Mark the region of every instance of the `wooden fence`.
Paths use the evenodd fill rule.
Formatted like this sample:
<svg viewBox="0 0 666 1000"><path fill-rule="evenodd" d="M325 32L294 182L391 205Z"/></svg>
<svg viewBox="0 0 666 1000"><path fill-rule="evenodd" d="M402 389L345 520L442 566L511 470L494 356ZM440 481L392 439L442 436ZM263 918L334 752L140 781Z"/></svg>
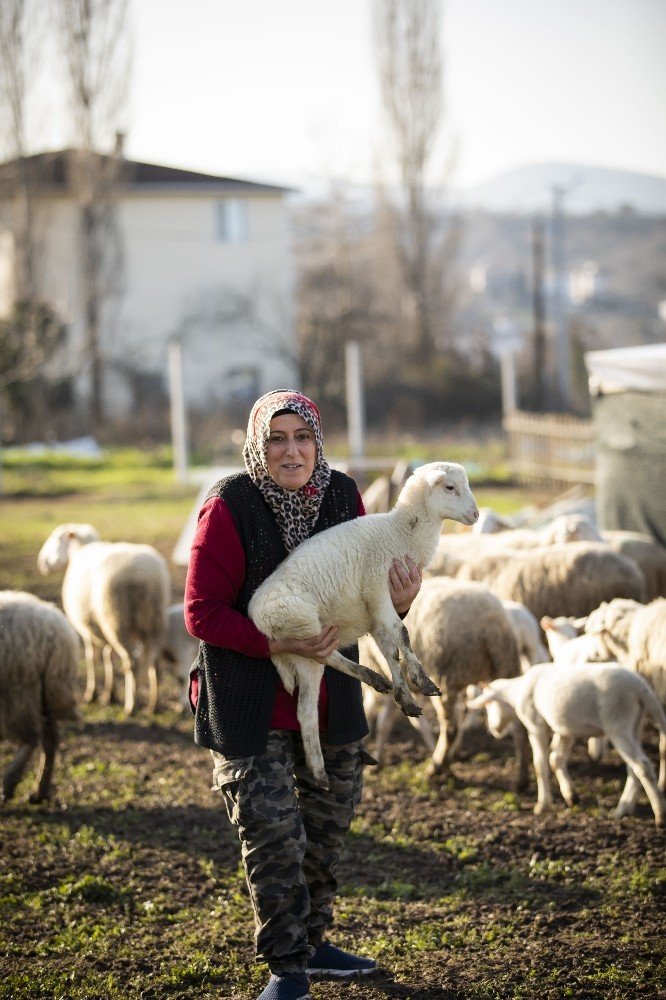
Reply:
<svg viewBox="0 0 666 1000"><path fill-rule="evenodd" d="M560 414L541 414L522 411L515 411L504 416L503 426L507 435L509 459L513 474L521 481L544 486L558 486L575 484L592 485L595 479L595 462L594 427L591 421Z"/></svg>

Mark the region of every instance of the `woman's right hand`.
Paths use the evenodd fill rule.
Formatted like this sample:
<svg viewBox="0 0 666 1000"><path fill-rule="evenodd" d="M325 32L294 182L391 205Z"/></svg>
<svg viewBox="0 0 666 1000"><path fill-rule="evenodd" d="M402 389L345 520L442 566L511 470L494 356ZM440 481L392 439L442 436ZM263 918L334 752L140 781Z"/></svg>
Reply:
<svg viewBox="0 0 666 1000"><path fill-rule="evenodd" d="M290 652L325 663L329 655L337 649L337 629L331 626L326 628L317 636L307 639L293 639L269 640L270 655L286 652Z"/></svg>

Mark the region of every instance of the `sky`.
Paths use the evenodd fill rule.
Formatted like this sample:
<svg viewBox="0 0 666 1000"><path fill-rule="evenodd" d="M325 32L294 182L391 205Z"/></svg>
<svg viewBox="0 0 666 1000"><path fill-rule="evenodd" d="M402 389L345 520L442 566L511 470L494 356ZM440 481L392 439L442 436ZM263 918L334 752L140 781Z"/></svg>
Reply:
<svg viewBox="0 0 666 1000"><path fill-rule="evenodd" d="M135 159L296 186L343 178L360 183L372 182L378 163L387 160L372 31L373 0L131 0L134 49L125 155ZM519 165L555 161L621 168L666 177L666 0L443 0L442 37L446 112L439 150L431 168L434 180L443 175L450 150L456 150L451 184L464 190Z"/></svg>

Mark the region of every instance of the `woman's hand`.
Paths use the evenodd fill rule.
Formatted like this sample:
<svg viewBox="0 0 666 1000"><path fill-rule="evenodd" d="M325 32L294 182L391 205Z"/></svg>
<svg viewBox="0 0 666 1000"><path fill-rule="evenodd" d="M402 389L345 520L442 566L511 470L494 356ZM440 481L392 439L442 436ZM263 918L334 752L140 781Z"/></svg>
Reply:
<svg viewBox="0 0 666 1000"><path fill-rule="evenodd" d="M394 560L389 570L389 581L390 595L394 608L399 615L408 611L419 591L422 583L422 574L420 569L410 557L406 557L405 563L397 559Z"/></svg>
<svg viewBox="0 0 666 1000"><path fill-rule="evenodd" d="M337 649L337 641L338 633L336 627L330 626L322 631L319 635L308 639L295 639L269 640L269 648L271 656L278 653L291 652L324 663L333 651Z"/></svg>

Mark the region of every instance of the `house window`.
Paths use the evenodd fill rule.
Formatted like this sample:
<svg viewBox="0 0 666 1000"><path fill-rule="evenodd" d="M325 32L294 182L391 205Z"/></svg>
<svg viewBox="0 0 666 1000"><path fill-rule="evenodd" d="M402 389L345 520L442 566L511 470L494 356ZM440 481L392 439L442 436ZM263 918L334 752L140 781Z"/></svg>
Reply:
<svg viewBox="0 0 666 1000"><path fill-rule="evenodd" d="M248 239L248 208L246 199L224 199L215 203L215 231L216 239L221 242L243 242Z"/></svg>

